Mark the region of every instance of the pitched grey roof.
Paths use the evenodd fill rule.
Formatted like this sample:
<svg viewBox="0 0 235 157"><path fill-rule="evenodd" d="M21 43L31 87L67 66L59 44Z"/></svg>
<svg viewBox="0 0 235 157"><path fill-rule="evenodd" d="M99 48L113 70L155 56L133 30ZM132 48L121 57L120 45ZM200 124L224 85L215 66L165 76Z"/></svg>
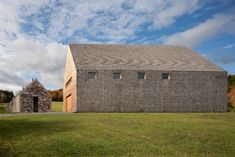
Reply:
<svg viewBox="0 0 235 157"><path fill-rule="evenodd" d="M73 58L77 69L117 70L145 70L178 71L225 71L209 61L205 58L194 52L190 49L182 46L164 45L122 45L88 44L70 44L69 47L72 53Z"/></svg>
<svg viewBox="0 0 235 157"><path fill-rule="evenodd" d="M35 84L39 84L46 92L50 94L46 89L37 79L33 79L32 82L31 82L27 85L24 87L23 88L20 92L19 90L18 93L13 97L16 97L26 90L28 88L35 85Z"/></svg>

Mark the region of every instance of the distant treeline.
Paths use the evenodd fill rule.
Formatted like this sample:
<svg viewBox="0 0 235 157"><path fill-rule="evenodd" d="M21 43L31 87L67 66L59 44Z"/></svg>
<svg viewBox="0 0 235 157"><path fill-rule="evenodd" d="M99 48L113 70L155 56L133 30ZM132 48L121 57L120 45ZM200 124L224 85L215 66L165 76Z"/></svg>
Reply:
<svg viewBox="0 0 235 157"><path fill-rule="evenodd" d="M63 89L59 89L57 90L53 90L49 91L52 97L52 101L63 101Z"/></svg>
<svg viewBox="0 0 235 157"><path fill-rule="evenodd" d="M230 88L235 86L235 75L229 75L228 78L228 87Z"/></svg>
<svg viewBox="0 0 235 157"><path fill-rule="evenodd" d="M11 101L11 100L14 96L13 92L11 91L4 90L0 90L0 103L7 103Z"/></svg>

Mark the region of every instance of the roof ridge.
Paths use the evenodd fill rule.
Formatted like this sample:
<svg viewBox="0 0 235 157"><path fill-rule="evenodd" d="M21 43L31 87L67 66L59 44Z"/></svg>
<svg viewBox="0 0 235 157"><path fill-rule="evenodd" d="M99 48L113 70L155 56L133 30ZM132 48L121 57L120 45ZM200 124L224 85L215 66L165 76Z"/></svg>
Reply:
<svg viewBox="0 0 235 157"><path fill-rule="evenodd" d="M165 47L182 47L190 49L189 47L182 45L178 45L170 44L168 45L164 44L166 45L156 44L122 44L116 43L118 44L114 43L102 44L97 43L93 43L89 44L84 43L74 44L76 43L71 43L67 45L70 46L89 46L87 45L94 46L141 46L139 47L144 46L148 46L152 47L150 46L156 47L154 46Z"/></svg>

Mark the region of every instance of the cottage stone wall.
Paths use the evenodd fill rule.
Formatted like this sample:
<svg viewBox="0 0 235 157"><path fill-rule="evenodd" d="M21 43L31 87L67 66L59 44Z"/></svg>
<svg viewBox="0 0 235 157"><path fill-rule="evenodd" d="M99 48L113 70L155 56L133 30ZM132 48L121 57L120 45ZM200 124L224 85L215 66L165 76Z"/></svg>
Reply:
<svg viewBox="0 0 235 157"><path fill-rule="evenodd" d="M38 112L47 112L51 110L51 96L49 92L43 87L43 85L36 80L33 80L30 84L23 89L19 94L14 97L8 105L7 107L7 111L10 112L34 112L33 98L36 97L38 97Z"/></svg>
<svg viewBox="0 0 235 157"><path fill-rule="evenodd" d="M227 90L227 72L223 71L174 71L170 72L170 80L162 80L162 73L167 71L141 70L92 70L94 69L84 70L77 70L77 112L225 112L227 108L227 98L226 94ZM89 80L87 76L88 72L96 72L98 78L94 80ZM122 76L122 80L113 80L112 75L113 72L120 72ZM137 80L137 72L146 72L146 80Z"/></svg>
<svg viewBox="0 0 235 157"><path fill-rule="evenodd" d="M33 83L26 88L26 89L21 92L19 96L20 98L20 112L33 112L34 110L33 101L33 97L38 97L38 112L47 112L51 110L51 96L42 86L42 85L36 82L33 82Z"/></svg>

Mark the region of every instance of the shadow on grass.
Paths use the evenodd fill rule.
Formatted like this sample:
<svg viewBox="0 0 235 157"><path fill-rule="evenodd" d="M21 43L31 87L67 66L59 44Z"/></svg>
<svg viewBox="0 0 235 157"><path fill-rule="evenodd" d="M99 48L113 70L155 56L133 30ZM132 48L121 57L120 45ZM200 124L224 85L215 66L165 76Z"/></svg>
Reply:
<svg viewBox="0 0 235 157"><path fill-rule="evenodd" d="M8 119L1 119L0 122L0 156L12 156L15 152L15 151L21 142L26 142L21 140L34 140L46 138L60 133L63 132L67 132L72 130L71 126L66 126L69 125L66 121L53 119L51 120L48 118L42 119L38 119L36 118L41 118L36 116L31 119L20 118ZM75 124L78 125L80 124Z"/></svg>
<svg viewBox="0 0 235 157"><path fill-rule="evenodd" d="M0 106L0 113L4 113L5 111L5 107Z"/></svg>
<svg viewBox="0 0 235 157"><path fill-rule="evenodd" d="M6 138L15 138L21 136L29 135L30 134L39 136L43 136L45 134L53 134L57 132L62 132L67 130L66 125L69 124L65 122L67 121L59 120L54 120L56 119L50 120L46 119L42 120L37 120L35 116L34 119L26 119L22 118L18 119L1 119L0 122L0 137L1 139Z"/></svg>

